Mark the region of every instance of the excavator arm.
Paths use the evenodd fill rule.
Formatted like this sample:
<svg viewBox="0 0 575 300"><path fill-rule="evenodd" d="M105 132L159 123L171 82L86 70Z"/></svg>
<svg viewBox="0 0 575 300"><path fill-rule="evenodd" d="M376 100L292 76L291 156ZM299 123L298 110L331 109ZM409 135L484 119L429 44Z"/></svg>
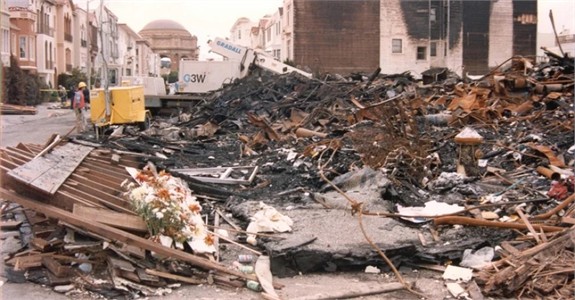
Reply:
<svg viewBox="0 0 575 300"><path fill-rule="evenodd" d="M246 68L246 63L255 65L264 69L278 74L282 74L296 72L306 77L311 78L312 74L278 61L273 57L263 52L242 46L236 45L222 38L217 38L208 43L212 52L216 53L233 61L238 61L240 64L240 69L242 73L242 77L246 75L249 68Z"/></svg>

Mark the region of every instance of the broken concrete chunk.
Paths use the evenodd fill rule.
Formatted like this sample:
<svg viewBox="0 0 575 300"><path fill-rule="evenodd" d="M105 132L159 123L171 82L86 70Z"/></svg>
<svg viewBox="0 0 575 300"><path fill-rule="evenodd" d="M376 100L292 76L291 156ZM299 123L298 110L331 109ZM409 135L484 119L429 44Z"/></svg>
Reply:
<svg viewBox="0 0 575 300"><path fill-rule="evenodd" d="M73 284L68 284L70 285L64 285L56 286L54 287L54 291L60 293L66 293L74 289L75 288Z"/></svg>
<svg viewBox="0 0 575 300"><path fill-rule="evenodd" d="M451 295L458 299L461 297L465 299L470 299L468 294L462 286L458 283L450 282L451 283L446 283L446 286Z"/></svg>
<svg viewBox="0 0 575 300"><path fill-rule="evenodd" d="M378 268L374 266L368 266L366 267L364 272L370 274L377 274L381 273L381 270Z"/></svg>
<svg viewBox="0 0 575 300"><path fill-rule="evenodd" d="M464 183L465 176L461 174L453 172L450 173L446 172L442 172L439 177L434 180L430 181L427 186L429 190L436 191L443 191L451 189Z"/></svg>
<svg viewBox="0 0 575 300"><path fill-rule="evenodd" d="M473 270L469 268L464 268L451 265L448 265L443 275L443 279L448 280L460 281L467 282L472 279L473 273L472 275Z"/></svg>

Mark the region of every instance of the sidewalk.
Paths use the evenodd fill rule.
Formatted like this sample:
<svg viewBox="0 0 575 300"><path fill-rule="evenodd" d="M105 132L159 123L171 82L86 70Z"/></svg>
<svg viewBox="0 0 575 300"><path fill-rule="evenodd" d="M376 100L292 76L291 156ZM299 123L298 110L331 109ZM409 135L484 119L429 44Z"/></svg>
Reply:
<svg viewBox="0 0 575 300"><path fill-rule="evenodd" d="M49 107L58 106L57 102L52 102L40 104L36 106L38 113L34 115L0 115L0 147L14 146L21 142L26 143L32 143L43 144L51 135L55 133L63 135L67 133L75 124L75 116L72 109L52 109Z"/></svg>

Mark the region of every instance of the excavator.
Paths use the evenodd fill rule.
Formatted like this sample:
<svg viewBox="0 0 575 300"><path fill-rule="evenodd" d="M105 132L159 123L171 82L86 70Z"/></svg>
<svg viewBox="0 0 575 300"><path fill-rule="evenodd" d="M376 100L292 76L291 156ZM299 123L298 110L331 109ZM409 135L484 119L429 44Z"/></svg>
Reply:
<svg viewBox="0 0 575 300"><path fill-rule="evenodd" d="M169 107L180 107L193 106L199 100L204 99L206 94L219 89L223 86L246 76L255 68L260 68L278 74L283 74L295 72L311 79L312 74L280 62L265 52L234 44L222 38L216 38L208 42L211 52L221 55L225 60L219 61L207 61L183 60L179 61L179 75L174 94L167 94L163 88L153 88L155 86L159 87L160 84L152 83L153 79L140 78L131 82L144 82L145 88L145 106L150 109Z"/></svg>
<svg viewBox="0 0 575 300"><path fill-rule="evenodd" d="M211 51L224 57L224 61L203 61L181 60L179 64L179 80L174 94L167 94L162 77L125 77L121 79L122 86L109 88L109 94L107 98L103 89L96 89L91 91L91 120L95 127L97 135L111 125L132 124L139 125L143 130L149 126L152 115L151 110L173 107L190 107L195 105L211 92L219 89L226 84L247 76L249 72L258 67L277 74L283 74L295 72L311 79L312 74L278 61L273 57L262 51L236 45L222 38L217 38L208 43Z"/></svg>

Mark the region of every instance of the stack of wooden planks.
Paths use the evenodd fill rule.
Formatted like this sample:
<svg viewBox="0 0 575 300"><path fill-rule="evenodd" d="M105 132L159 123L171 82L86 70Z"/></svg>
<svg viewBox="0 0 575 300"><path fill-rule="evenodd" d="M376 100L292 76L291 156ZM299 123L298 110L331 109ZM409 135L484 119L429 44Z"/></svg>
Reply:
<svg viewBox="0 0 575 300"><path fill-rule="evenodd" d="M35 107L31 106L27 106L11 104L0 103L0 113L3 114L21 114L32 115L37 114L37 110Z"/></svg>
<svg viewBox="0 0 575 300"><path fill-rule="evenodd" d="M245 286L247 280L257 280L256 275L244 273L203 256L198 256L184 250L166 247L149 239L145 222L133 212L130 203L122 195L122 184L129 176L125 170L126 166L136 168L143 164L138 157L69 143L62 143L49 151L44 151L44 147L38 145L22 144L0 150L0 173L1 177L0 198L7 201L25 213L26 226L21 221L7 222L2 227L21 227L32 228L28 232L28 246L4 257L5 262L13 272L33 272L41 270L47 279L42 282L57 287L75 284L73 277L99 276L108 280L107 292L103 292L101 284L92 286L91 290L98 290L104 293L135 292L145 296L156 295L159 289L172 282L182 282L190 284L214 283L234 287ZM163 257L178 261L177 269L170 268L174 263L164 263Z"/></svg>

